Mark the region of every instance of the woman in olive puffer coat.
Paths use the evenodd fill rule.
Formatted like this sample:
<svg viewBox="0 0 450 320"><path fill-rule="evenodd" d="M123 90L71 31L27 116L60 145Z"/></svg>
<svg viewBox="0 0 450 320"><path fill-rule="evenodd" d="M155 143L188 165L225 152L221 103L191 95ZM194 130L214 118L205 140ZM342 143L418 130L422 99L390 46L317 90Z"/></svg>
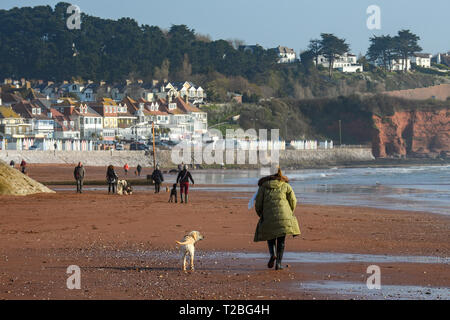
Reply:
<svg viewBox="0 0 450 320"><path fill-rule="evenodd" d="M285 245L285 239L286 235L291 235L296 236L300 234L299 224L294 214L297 201L293 190L288 183L288 178L282 175L281 169L278 169L277 174L261 178L258 183L259 188L256 196L255 207L257 213L260 218L256 228L254 241L267 241L269 249L270 257L268 267L272 268L276 259L276 270L282 269L281 263Z"/></svg>

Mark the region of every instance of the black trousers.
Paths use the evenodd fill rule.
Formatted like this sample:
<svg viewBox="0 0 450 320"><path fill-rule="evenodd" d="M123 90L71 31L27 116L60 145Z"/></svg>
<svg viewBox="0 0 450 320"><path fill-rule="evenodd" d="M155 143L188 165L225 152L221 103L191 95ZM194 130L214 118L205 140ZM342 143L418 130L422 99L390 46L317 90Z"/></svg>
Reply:
<svg viewBox="0 0 450 320"><path fill-rule="evenodd" d="M81 193L82 192L83 184L83 180L76 180L77 186L77 192Z"/></svg>
<svg viewBox="0 0 450 320"><path fill-rule="evenodd" d="M155 193L159 193L160 191L160 189L161 183L159 183L155 182Z"/></svg>
<svg viewBox="0 0 450 320"><path fill-rule="evenodd" d="M108 186L108 192L109 194L112 190L112 193L116 193L116 183L109 183Z"/></svg>

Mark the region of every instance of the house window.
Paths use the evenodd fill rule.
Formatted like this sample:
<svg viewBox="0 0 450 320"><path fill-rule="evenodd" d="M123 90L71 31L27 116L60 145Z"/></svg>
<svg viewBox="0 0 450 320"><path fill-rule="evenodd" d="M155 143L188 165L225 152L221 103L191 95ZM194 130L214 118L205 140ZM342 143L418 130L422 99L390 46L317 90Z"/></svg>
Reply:
<svg viewBox="0 0 450 320"><path fill-rule="evenodd" d="M36 112L39 116L41 114L41 110L42 109L38 108L37 107Z"/></svg>
<svg viewBox="0 0 450 320"><path fill-rule="evenodd" d="M32 114L36 114L36 109L34 108L32 108Z"/></svg>

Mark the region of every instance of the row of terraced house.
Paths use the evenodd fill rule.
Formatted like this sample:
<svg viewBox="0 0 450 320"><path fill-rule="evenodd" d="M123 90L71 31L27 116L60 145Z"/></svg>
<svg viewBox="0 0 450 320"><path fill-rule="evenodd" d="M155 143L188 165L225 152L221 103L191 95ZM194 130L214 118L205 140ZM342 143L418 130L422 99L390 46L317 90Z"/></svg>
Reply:
<svg viewBox="0 0 450 320"><path fill-rule="evenodd" d="M98 139L106 141L148 139L152 134L153 128L159 132L164 132L173 140L178 140L206 133L207 129L207 114L189 100L189 89L187 94L181 94L169 86L164 95L158 92L136 99L129 96L124 96L118 101L111 98L99 98L94 101L82 101L69 97L44 97L31 88L28 90L34 94L26 99L15 93L5 93L1 95L0 106L0 135L4 138L29 138L82 139L87 140Z"/></svg>

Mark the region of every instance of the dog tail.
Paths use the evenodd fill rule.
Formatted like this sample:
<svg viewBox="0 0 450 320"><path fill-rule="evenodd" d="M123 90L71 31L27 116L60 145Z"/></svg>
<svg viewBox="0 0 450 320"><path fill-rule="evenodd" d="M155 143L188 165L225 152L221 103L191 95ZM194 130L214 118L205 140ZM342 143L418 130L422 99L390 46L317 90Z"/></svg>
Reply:
<svg viewBox="0 0 450 320"><path fill-rule="evenodd" d="M194 240L193 239L189 239L183 242L176 241L177 244L182 245L190 244L194 243Z"/></svg>

